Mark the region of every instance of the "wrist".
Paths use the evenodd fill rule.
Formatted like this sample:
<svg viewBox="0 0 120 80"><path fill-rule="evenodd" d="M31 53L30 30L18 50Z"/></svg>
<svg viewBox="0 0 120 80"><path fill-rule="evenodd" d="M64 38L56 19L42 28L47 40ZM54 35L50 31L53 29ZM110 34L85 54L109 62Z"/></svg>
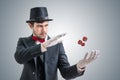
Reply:
<svg viewBox="0 0 120 80"><path fill-rule="evenodd" d="M41 52L43 52L47 51L47 49L45 45L43 44L41 44Z"/></svg>
<svg viewBox="0 0 120 80"><path fill-rule="evenodd" d="M77 64L76 67L77 67L77 71L80 72L85 71L86 66L82 67Z"/></svg>

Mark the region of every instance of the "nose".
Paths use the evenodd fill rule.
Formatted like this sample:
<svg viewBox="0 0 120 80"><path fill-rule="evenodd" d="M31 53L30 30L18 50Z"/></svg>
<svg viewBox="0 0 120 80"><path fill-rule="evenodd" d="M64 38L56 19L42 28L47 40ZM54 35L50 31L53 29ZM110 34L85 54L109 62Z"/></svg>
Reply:
<svg viewBox="0 0 120 80"><path fill-rule="evenodd" d="M45 27L43 25L42 29L43 33L45 31Z"/></svg>

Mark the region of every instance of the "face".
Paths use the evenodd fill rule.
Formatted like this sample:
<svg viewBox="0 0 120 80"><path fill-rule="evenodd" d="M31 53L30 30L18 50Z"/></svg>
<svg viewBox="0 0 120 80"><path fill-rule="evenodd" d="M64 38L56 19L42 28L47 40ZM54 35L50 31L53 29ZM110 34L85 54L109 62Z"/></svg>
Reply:
<svg viewBox="0 0 120 80"><path fill-rule="evenodd" d="M34 24L31 24L29 23L30 28L33 30L33 34L38 37L41 38L45 38L47 34L48 26L48 21L45 21L40 23L34 22Z"/></svg>

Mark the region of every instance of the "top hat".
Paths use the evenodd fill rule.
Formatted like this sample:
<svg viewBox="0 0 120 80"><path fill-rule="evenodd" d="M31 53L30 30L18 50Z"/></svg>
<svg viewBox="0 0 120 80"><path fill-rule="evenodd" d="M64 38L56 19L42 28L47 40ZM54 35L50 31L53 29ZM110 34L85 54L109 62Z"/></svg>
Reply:
<svg viewBox="0 0 120 80"><path fill-rule="evenodd" d="M33 22L37 22L48 21L52 21L52 19L49 19L48 16L47 8L45 7L33 7L35 8L31 8L30 15L30 20L25 21L28 23Z"/></svg>

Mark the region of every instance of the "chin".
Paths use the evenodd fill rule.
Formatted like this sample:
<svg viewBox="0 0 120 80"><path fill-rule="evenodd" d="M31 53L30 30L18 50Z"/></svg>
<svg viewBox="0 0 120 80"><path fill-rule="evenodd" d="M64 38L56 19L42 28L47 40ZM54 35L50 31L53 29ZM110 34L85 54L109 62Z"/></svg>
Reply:
<svg viewBox="0 0 120 80"><path fill-rule="evenodd" d="M46 35L42 36L44 35L39 35L39 38L46 38Z"/></svg>
<svg viewBox="0 0 120 80"><path fill-rule="evenodd" d="M43 39L46 37L41 37Z"/></svg>

